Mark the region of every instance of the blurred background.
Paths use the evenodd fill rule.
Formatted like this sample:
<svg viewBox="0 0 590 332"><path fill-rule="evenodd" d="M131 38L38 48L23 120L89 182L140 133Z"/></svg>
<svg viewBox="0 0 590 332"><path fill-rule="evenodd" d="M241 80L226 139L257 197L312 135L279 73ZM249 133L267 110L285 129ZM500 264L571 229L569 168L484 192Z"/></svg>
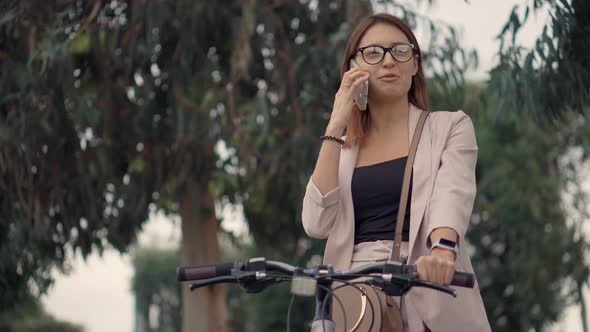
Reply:
<svg viewBox="0 0 590 332"><path fill-rule="evenodd" d="M493 331L588 331L588 213L590 128L586 125L590 98L590 1L581 0L394 0L219 0L215 1L179 0L2 0L0 8L0 331L285 331L290 294L288 284L273 287L260 294L245 294L236 286L203 289L193 295L175 281L175 266L237 260L260 256L301 266L319 264L324 244L305 235L300 222L302 198L320 146L318 136L324 132L339 82L339 70L344 44L354 24L373 12L387 12L401 17L413 27L424 53L432 110L464 110L474 121L479 147L477 199L467 239ZM291 327L299 332L313 316L313 299L297 297L292 308Z"/></svg>

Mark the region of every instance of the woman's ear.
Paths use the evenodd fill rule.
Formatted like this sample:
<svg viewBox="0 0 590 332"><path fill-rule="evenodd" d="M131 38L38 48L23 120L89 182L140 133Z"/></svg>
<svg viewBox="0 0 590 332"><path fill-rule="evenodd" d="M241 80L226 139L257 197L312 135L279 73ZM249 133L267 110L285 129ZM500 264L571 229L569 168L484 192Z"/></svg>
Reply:
<svg viewBox="0 0 590 332"><path fill-rule="evenodd" d="M413 72L412 76L415 76L417 73L419 67L418 63L419 59L419 55L415 55L414 58L414 62L413 60L414 65Z"/></svg>

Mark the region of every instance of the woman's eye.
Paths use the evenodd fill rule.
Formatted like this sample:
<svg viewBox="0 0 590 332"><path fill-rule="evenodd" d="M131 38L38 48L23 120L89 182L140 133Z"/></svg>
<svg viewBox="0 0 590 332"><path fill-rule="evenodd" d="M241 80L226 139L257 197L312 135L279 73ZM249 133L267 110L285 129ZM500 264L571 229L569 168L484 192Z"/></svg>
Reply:
<svg viewBox="0 0 590 332"><path fill-rule="evenodd" d="M379 54L382 52L379 49L375 48L371 48L367 50L367 54L372 55Z"/></svg>
<svg viewBox="0 0 590 332"><path fill-rule="evenodd" d="M395 53L400 54L405 54L409 52L409 48L407 47L399 47L395 48Z"/></svg>

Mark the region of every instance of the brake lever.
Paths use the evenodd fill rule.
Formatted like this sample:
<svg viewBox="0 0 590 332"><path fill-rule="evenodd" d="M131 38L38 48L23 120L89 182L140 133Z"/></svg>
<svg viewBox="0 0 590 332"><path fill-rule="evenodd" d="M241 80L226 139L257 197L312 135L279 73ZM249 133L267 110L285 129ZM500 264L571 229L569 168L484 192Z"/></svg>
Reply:
<svg viewBox="0 0 590 332"><path fill-rule="evenodd" d="M415 274L408 274L404 276L399 276L384 274L379 278L374 278L366 282L380 289L386 294L390 296L403 296L413 287L424 287L434 289L448 294L456 298L456 290L452 288L429 282L418 279Z"/></svg>
<svg viewBox="0 0 590 332"><path fill-rule="evenodd" d="M190 284L190 290L192 291L198 288L204 287L216 284L223 283L238 283L238 280L233 276L223 276L221 277L217 277L204 280L195 282L195 283Z"/></svg>
<svg viewBox="0 0 590 332"><path fill-rule="evenodd" d="M285 281L285 276L267 276L265 272L258 271L254 272L247 272L232 270L233 277L240 286L248 293L257 293L261 292L271 285Z"/></svg>

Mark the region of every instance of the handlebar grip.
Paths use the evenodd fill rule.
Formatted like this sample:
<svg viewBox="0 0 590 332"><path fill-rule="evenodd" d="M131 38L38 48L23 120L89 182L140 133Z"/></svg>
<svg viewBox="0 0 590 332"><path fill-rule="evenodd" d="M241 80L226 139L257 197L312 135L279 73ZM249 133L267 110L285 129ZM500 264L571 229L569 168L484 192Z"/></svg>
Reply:
<svg viewBox="0 0 590 332"><path fill-rule="evenodd" d="M461 272L455 271L454 275L451 282L451 285L456 286L469 288L473 288L475 283L475 279L474 274L466 272ZM407 265L408 272L415 273L417 272L417 269L415 265Z"/></svg>
<svg viewBox="0 0 590 332"><path fill-rule="evenodd" d="M210 264L202 265L179 267L177 269L177 281L188 281L204 279L219 277L223 276L227 276L231 274L231 270L237 265L234 262L230 263Z"/></svg>
<svg viewBox="0 0 590 332"><path fill-rule="evenodd" d="M475 283L475 281L474 274L465 272L458 272L456 271L454 275L452 280L451 285L469 288L473 288Z"/></svg>

